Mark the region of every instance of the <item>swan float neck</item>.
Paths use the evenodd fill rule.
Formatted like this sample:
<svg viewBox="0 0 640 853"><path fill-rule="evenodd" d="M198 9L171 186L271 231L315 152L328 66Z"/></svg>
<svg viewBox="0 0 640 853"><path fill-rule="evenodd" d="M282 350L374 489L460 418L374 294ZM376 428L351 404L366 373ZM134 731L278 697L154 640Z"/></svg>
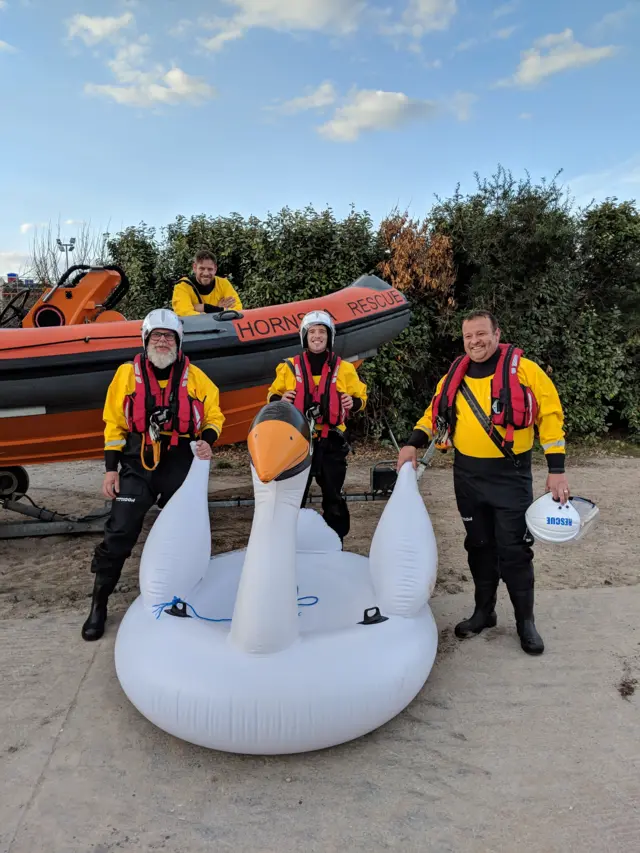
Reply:
<svg viewBox="0 0 640 853"><path fill-rule="evenodd" d="M282 651L297 641L299 636L296 567L297 520L308 477L311 459L310 428L304 417L289 403L277 402L265 406L252 425L248 438L255 502L254 515L232 619L229 641L244 653L267 654Z"/></svg>

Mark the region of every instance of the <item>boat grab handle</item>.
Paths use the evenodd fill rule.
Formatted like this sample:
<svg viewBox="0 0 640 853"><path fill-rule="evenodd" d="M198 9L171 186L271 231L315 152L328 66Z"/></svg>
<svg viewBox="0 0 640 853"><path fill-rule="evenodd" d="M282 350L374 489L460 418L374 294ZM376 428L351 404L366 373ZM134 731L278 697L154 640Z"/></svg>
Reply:
<svg viewBox="0 0 640 853"><path fill-rule="evenodd" d="M218 321L225 321L237 319L241 319L243 316L243 314L234 309L228 309L221 312L214 313L214 318Z"/></svg>

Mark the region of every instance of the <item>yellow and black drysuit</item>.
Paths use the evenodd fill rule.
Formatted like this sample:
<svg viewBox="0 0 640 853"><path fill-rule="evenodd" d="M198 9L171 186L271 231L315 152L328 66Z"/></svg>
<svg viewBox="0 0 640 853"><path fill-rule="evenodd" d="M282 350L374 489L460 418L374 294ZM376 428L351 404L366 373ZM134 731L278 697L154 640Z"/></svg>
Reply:
<svg viewBox="0 0 640 853"><path fill-rule="evenodd" d="M195 275L191 274L180 279L174 286L172 298L172 309L179 316L196 316L200 313L194 309L197 304L204 304L204 313L217 313L227 310L242 311L242 303L236 291L228 279L216 276L211 284L206 286L198 282ZM221 299L231 297L235 300L230 309L224 309L218 305Z"/></svg>
<svg viewBox="0 0 640 853"><path fill-rule="evenodd" d="M483 426L471 407L478 403L486 419L492 414L492 382L501 353L497 351L487 362L469 364L464 380L476 402L470 404L460 388L455 395L452 416L454 427L447 435L455 450L454 467L454 484L457 506L466 530L465 544L470 570L474 581L476 610L472 618L456 626L456 634L463 637L495 623L496 594L500 578L505 582L513 605L518 627L533 619L533 596L534 580L532 538L526 526L525 512L533 500L531 461L535 426L546 457L550 473L564 473L565 445L562 408L557 391L548 375L534 362L521 357L517 370L517 381L534 395L537 410L532 425L513 431L512 447L505 446L506 428L493 426L495 441L489 437L488 420ZM408 444L420 449L435 435L439 447L445 437L437 428L438 405L434 418L434 404L442 394L446 376L440 379L435 395L423 416L417 423Z"/></svg>
<svg viewBox="0 0 640 853"><path fill-rule="evenodd" d="M316 413L312 462L306 490L302 502L302 507L306 502L309 489L314 476L322 493L322 507L324 520L343 540L350 530L350 516L347 504L341 494L346 476L347 458L350 448L345 436L346 428L344 413L340 412L339 395L345 394L353 397L353 407L348 415L363 411L367 400L367 386L359 379L356 369L350 362L343 360L336 364L334 356L329 350L316 354L305 349L303 355L281 362L276 369L276 376L268 391L267 402L280 400L287 391L296 391L296 407L306 415L314 403L313 396L319 399ZM338 395L333 405L329 393L322 395L323 373L327 374L327 389L331 385L331 392ZM337 368L335 384L330 382L333 363ZM308 389L305 395L305 366L308 374Z"/></svg>
<svg viewBox="0 0 640 853"><path fill-rule="evenodd" d="M219 391L215 384L194 364L188 364L186 392L190 404L199 411L197 428L191 418L189 428L183 432L170 430L175 421L167 420L165 429L159 428L159 438L152 453L143 446L148 436L130 430L132 417L129 411L134 394L144 395L145 387L135 380L134 363L125 363L118 368L108 389L103 413L105 466L107 471L119 471L119 492L112 504L110 515L105 525L103 539L95 549L91 570L95 575L94 591L91 614L83 628L84 639L97 639L103 632L106 615L106 601L118 582L125 560L129 557L141 531L146 513L156 502L161 509L183 483L189 471L193 458L190 441L202 439L213 445L220 436L225 419L219 405ZM168 382L184 376L184 363L179 352L178 360L169 368L159 369L143 358L142 366L152 372L163 395L169 396ZM167 409L156 409L162 414Z"/></svg>

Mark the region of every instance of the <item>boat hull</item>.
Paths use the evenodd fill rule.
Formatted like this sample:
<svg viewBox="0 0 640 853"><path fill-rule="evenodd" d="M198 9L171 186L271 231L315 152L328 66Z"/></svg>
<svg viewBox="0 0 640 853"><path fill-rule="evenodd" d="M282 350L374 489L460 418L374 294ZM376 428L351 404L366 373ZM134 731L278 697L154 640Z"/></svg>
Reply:
<svg viewBox="0 0 640 853"><path fill-rule="evenodd" d="M140 351L140 320L36 330L7 330L0 335L0 467L102 457L103 453L103 429L102 410L107 390L117 367ZM226 419L220 444L233 444L246 440L250 424L264 402L278 363L300 351L298 323L307 311L320 307L330 311L336 324L335 351L342 357L358 364L403 331L410 321L410 309L404 296L375 277L367 277L327 297L281 306L249 310L225 320L213 315L184 318L184 350L191 360L215 382L220 391L220 403Z"/></svg>

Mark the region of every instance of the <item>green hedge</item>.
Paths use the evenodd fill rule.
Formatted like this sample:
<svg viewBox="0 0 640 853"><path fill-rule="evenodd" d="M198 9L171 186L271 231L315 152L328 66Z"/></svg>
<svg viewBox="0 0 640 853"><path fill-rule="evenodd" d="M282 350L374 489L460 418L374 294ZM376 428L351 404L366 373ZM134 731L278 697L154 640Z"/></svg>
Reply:
<svg viewBox="0 0 640 853"><path fill-rule="evenodd" d="M465 312L478 306L490 309L499 317L504 339L517 343L554 378L563 402L570 436L603 436L613 425L640 439L640 216L634 202L612 200L581 210L574 209L556 179L536 185L499 169L489 180L478 178L475 192L437 201L423 222L415 222L394 210L377 228L367 213L353 210L341 221L329 210L283 210L262 220L237 215L180 217L159 232L144 224L126 229L108 242L111 260L123 266L133 284L124 309L128 317L140 317L153 307L170 303L173 282L190 269L194 253L205 246L218 254L220 274L230 277L248 308L321 296L349 284L363 273L374 272L404 291L414 311L410 326L360 370L371 391L366 416L359 420L361 433L377 438L385 432L383 413L397 435L404 437L425 408L439 377L461 349L460 322Z"/></svg>

